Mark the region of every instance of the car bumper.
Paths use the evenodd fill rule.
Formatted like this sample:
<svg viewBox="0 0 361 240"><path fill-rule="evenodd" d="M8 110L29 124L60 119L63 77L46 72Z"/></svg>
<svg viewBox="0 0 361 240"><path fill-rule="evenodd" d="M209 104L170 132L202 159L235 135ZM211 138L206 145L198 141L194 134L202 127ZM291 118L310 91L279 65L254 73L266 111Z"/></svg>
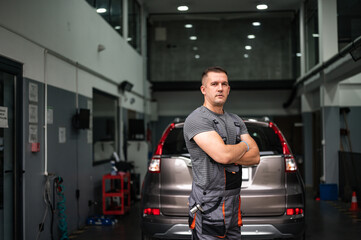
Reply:
<svg viewBox="0 0 361 240"><path fill-rule="evenodd" d="M247 221L241 228L242 239L262 239L285 238L294 238L299 236L303 234L305 227L304 218L299 219L287 222L282 222L278 221L274 222L263 219L262 223L256 223L252 221ZM191 239L191 231L188 226L187 219L183 218L181 221L173 218L161 219L160 221L156 221L160 219L152 218L142 218L142 233L156 238L163 239Z"/></svg>

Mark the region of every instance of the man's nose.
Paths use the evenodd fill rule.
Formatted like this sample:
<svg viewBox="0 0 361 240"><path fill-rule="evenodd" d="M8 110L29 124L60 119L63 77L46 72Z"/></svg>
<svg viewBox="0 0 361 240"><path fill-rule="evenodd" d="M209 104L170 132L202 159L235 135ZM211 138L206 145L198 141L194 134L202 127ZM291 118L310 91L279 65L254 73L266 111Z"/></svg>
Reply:
<svg viewBox="0 0 361 240"><path fill-rule="evenodd" d="M223 85L222 84L218 84L217 89L219 91L223 91Z"/></svg>

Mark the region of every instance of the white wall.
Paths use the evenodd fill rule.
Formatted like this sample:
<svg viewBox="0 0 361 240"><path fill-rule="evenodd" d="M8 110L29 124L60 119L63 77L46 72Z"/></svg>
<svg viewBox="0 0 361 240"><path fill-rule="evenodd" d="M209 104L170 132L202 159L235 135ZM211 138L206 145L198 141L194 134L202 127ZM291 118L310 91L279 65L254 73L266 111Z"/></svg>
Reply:
<svg viewBox="0 0 361 240"><path fill-rule="evenodd" d="M358 74L340 83L340 106L347 106L352 107L357 106L361 106L361 74Z"/></svg>
<svg viewBox="0 0 361 240"><path fill-rule="evenodd" d="M125 104L125 107L140 112L144 112L143 98L145 89L144 82L144 66L143 57L128 44L125 39L113 30L111 26L96 13L94 8L88 5L86 1L80 1L34 0L30 1L22 0L0 1L0 54L4 56L24 64L24 76L44 83L44 49L50 49L46 57L46 77L49 84L74 92L78 91L76 85L78 84L79 93L92 98L92 87L123 97L119 92L116 85L126 80L134 85L132 90L137 93L134 97L137 104ZM73 63L78 63L91 71L96 72L98 77L88 72L78 69L78 76L76 76L76 67ZM106 49L101 52L97 52L98 44L104 45ZM106 81L98 76L102 76L112 81Z"/></svg>

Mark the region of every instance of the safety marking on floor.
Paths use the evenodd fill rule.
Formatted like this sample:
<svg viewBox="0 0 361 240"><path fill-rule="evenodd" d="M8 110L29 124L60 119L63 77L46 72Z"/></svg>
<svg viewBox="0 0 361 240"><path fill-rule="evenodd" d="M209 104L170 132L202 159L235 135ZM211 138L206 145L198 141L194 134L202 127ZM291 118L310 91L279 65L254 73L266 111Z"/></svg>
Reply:
<svg viewBox="0 0 361 240"><path fill-rule="evenodd" d="M354 223L361 223L361 211L354 211L350 210L350 204L344 203L342 202L326 201L327 203L338 210L343 214L344 214L349 217L352 221Z"/></svg>

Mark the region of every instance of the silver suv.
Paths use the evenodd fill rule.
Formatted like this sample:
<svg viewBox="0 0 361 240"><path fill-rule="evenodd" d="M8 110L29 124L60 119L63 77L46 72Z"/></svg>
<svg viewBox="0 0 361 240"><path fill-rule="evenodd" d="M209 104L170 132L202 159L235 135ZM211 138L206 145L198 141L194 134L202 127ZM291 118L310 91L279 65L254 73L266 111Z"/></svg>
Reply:
<svg viewBox="0 0 361 240"><path fill-rule="evenodd" d="M254 139L259 147L261 159L259 165L243 167L242 172L241 203L243 225L241 231L243 239L264 239L289 238L304 239L305 221L304 213L305 201L304 184L298 171L294 157L282 133L274 123L254 120L245 121L249 133ZM191 239L191 234L188 224L188 197L191 191L192 181L192 166L189 154L187 150L183 136L183 122L172 122L164 132L154 155L150 162L148 171L143 182L141 204L141 219L142 239Z"/></svg>

